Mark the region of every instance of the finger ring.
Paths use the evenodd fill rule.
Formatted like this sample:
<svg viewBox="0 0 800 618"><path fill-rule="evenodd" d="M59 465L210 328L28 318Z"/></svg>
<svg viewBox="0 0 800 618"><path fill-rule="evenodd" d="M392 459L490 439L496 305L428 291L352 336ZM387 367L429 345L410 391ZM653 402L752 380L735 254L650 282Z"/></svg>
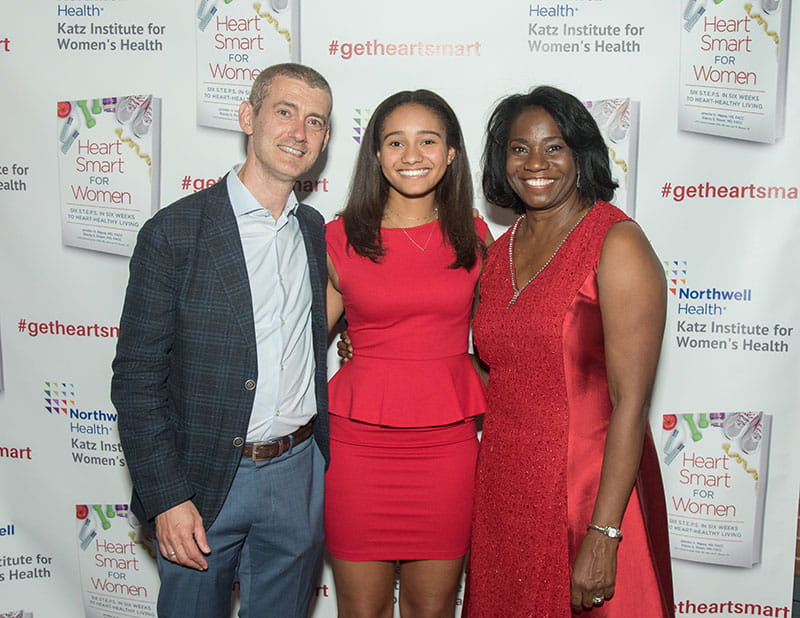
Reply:
<svg viewBox="0 0 800 618"><path fill-rule="evenodd" d="M603 603L605 599L602 597L597 596L592 598L592 603L595 605L599 605Z"/></svg>
<svg viewBox="0 0 800 618"><path fill-rule="evenodd" d="M170 557L176 556L176 552L172 551L174 552L169 552L168 555Z"/></svg>

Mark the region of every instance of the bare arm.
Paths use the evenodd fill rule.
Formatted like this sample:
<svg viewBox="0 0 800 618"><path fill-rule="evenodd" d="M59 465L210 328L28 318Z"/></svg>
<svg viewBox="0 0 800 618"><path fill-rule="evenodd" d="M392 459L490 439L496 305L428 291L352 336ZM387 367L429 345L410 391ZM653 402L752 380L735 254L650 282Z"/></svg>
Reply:
<svg viewBox="0 0 800 618"><path fill-rule="evenodd" d="M327 325L329 337L344 313L344 309L342 297L339 286L338 274L329 255L327 258L328 280L326 293L327 313Z"/></svg>
<svg viewBox="0 0 800 618"><path fill-rule="evenodd" d="M489 372L489 367L480 358L479 352L473 343L474 352L470 355L473 366L484 384L488 386ZM472 313L473 318L477 311L480 299L480 278L475 286ZM487 230L486 236L484 244L487 251L494 241L491 231ZM481 273L482 273L485 260L481 261ZM473 209L475 216L479 216L476 209Z"/></svg>
<svg viewBox="0 0 800 618"><path fill-rule="evenodd" d="M474 317L479 305L480 295L480 276L475 286L473 304L471 317ZM484 242L485 250L488 251L489 247L493 244L494 240L490 230L487 230ZM485 264L485 258L481 260L481 275Z"/></svg>
<svg viewBox="0 0 800 618"><path fill-rule="evenodd" d="M476 372L480 378L483 383L488 386L489 374L489 369L488 365L481 360L476 348L474 353L470 354L470 359Z"/></svg>
<svg viewBox="0 0 800 618"><path fill-rule="evenodd" d="M644 436L648 421L649 404L659 356L665 321L666 291L663 269L643 233L636 224L625 222L613 226L604 243L598 270L598 284L604 336L609 393L613 407L606 442L599 485L591 522L603 526L619 527L637 476ZM590 530L585 536L575 561L572 578L572 605L576 610L592 608L592 597L610 598L614 592L618 540L609 538L599 531Z"/></svg>

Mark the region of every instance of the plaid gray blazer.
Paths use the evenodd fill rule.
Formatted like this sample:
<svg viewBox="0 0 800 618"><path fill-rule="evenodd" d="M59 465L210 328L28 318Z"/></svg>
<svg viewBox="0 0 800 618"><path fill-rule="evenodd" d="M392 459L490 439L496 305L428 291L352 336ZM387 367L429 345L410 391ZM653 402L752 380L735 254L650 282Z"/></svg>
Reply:
<svg viewBox="0 0 800 618"><path fill-rule="evenodd" d="M211 187L186 197L159 211L141 228L130 264L130 275L121 319L110 395L117 410L119 434L133 483L132 511L144 524L174 505L191 498L202 515L206 529L214 521L226 497L241 458L241 438L246 436L255 393L244 386L248 379L257 380L256 346L249 282L237 226L224 179ZM314 438L328 461L327 381L326 368L327 338L325 299L327 276L323 217L311 207L301 204L296 212L307 250L312 290L312 323L316 370L315 381L317 409Z"/></svg>

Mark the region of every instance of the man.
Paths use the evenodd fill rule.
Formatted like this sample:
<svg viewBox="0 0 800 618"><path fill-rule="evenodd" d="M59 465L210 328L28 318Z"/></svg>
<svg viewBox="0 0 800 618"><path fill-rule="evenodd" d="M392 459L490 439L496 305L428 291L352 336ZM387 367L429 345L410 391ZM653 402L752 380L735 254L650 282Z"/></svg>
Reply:
<svg viewBox="0 0 800 618"><path fill-rule="evenodd" d="M157 213L142 227L130 265L130 277L122 315L111 391L119 416L119 431L133 483L132 511L155 530L161 586L158 602L158 616L221 618L228 615L234 576L240 579L241 616L305 617L321 562L323 475L328 451L325 289L327 280L323 217L312 208L298 203L292 191L295 180L311 168L328 143L332 100L329 84L314 70L296 63L269 66L255 79L250 98L239 107L239 124L248 137L245 162L213 187L182 199Z"/></svg>

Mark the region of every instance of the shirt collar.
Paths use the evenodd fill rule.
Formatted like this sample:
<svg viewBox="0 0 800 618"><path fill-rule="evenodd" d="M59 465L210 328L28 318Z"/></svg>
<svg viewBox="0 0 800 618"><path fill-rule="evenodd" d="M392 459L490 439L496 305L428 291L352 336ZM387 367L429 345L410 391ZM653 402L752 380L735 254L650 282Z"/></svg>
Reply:
<svg viewBox="0 0 800 618"><path fill-rule="evenodd" d="M238 177L238 173L241 168L242 164L237 164L231 170L226 179L228 193L235 217L239 217L251 213L265 210ZM299 203L293 190L289 195L286 202L282 216L288 216L296 212Z"/></svg>

